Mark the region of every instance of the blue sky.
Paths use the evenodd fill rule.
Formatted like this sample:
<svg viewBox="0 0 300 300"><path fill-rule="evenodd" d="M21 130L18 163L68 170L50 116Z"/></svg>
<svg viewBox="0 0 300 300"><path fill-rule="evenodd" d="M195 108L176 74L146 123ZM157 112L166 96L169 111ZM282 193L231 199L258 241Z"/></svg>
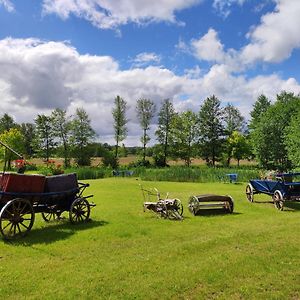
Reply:
<svg viewBox="0 0 300 300"><path fill-rule="evenodd" d="M229 102L235 104L247 118L254 102L262 92L273 100L281 90L300 92L299 50L300 38L298 31L300 27L300 0L162 0L158 1L140 0L0 0L0 108L2 112L8 112L19 122L32 122L37 113L49 113L56 107L66 109L70 115L79 107L84 107L88 112L101 141L113 142L113 132L111 112L114 97L119 94L127 101L130 107L128 114L130 121L127 145L137 144L140 133L134 110L136 100L141 97L151 98L159 106L162 99L171 98L178 112L188 109L198 111L203 100L214 93L225 105Z"/></svg>

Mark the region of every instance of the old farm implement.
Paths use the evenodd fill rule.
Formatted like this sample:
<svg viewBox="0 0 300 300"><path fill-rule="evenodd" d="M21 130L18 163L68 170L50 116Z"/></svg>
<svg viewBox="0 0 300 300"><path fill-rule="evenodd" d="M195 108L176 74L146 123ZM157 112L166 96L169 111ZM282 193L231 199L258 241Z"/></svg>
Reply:
<svg viewBox="0 0 300 300"><path fill-rule="evenodd" d="M274 176L274 179L269 179L261 180L255 179L250 181L246 188L246 197L250 202L254 202L254 194L266 194L272 196L273 201L276 208L283 211L285 201L300 201L300 173L284 173L282 174L278 174Z"/></svg>
<svg viewBox="0 0 300 300"><path fill-rule="evenodd" d="M43 218L47 222L60 218L63 212L68 212L70 222L74 224L88 221L90 216L90 209L95 205L88 202L88 198L93 196L83 196L83 192L90 185L78 182L76 174L66 174L53 176L33 175L10 173L6 173L5 168L0 177L0 231L4 239L10 239L27 234L31 229L34 223L36 213L41 213ZM3 146L17 154L17 153L1 142Z"/></svg>
<svg viewBox="0 0 300 300"><path fill-rule="evenodd" d="M232 213L234 209L234 202L231 196L227 196L208 194L202 194L204 195L192 196L190 197L188 207L190 212L195 215L200 214L202 210L221 209L228 213Z"/></svg>
<svg viewBox="0 0 300 300"><path fill-rule="evenodd" d="M150 190L144 189L141 185L141 190L143 195L144 201L143 205L144 211L149 210L153 211L161 217L166 219L177 220L183 220L183 206L180 200L176 198L171 199L169 198L169 194L167 193L165 198L161 198L160 193L156 188ZM150 201L154 198L156 198L156 201Z"/></svg>

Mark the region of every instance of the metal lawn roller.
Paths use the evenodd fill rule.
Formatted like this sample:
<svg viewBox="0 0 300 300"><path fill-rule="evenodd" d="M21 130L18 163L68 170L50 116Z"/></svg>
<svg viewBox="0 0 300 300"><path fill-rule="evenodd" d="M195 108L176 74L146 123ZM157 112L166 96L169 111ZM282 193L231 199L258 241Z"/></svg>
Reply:
<svg viewBox="0 0 300 300"><path fill-rule="evenodd" d="M155 188L152 190L148 190L144 189L140 184L144 200L143 207L145 213L146 210L150 210L154 212L160 216L160 217L173 220L183 220L183 206L180 200L176 198L172 199L168 198L168 192L166 195L165 199L162 199L158 190ZM150 201L152 197L156 197L157 201Z"/></svg>
<svg viewBox="0 0 300 300"><path fill-rule="evenodd" d="M224 196L220 195L208 194L204 194L202 195L192 196L189 198L189 202L188 207L190 212L195 215L199 214L201 210L210 209L222 209L226 211L224 212L231 213L232 213L234 209L234 202L232 197L228 195Z"/></svg>

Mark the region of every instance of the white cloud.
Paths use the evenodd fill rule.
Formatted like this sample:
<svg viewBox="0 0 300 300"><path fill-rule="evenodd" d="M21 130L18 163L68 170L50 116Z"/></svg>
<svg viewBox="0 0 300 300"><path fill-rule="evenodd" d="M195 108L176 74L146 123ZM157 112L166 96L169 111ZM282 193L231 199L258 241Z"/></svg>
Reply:
<svg viewBox="0 0 300 300"><path fill-rule="evenodd" d="M216 31L211 27L206 34L198 39L192 39L190 43L190 50L189 52L193 54L198 60L202 60L214 63L223 64L227 65L228 70L235 71L240 71L245 67L240 62L238 50L230 49L225 50L223 45L220 40Z"/></svg>
<svg viewBox="0 0 300 300"><path fill-rule="evenodd" d="M218 34L214 29L210 28L206 34L199 39L198 40L194 39L191 41L191 45L195 56L200 60L203 60L216 62L220 62L224 61L225 56L223 44L219 41Z"/></svg>
<svg viewBox="0 0 300 300"><path fill-rule="evenodd" d="M248 34L251 42L242 49L241 56L242 60L246 63L252 63L257 61L270 62L279 62L287 59L295 48L300 48L300 37L299 33L300 23L300 0L274 0L277 4L274 11L261 17L261 23Z"/></svg>
<svg viewBox="0 0 300 300"><path fill-rule="evenodd" d="M225 18L227 18L231 12L231 9L232 5L237 4L241 6L242 5L243 5L246 0L214 0L213 2L213 6L219 14Z"/></svg>
<svg viewBox="0 0 300 300"><path fill-rule="evenodd" d="M262 16L260 24L253 28L247 35L250 41L249 43L240 49L226 49L220 40L216 31L211 27L207 33L198 39L192 39L189 46L182 42L180 47L176 46L179 50L183 49L187 52L186 47L189 47L194 56L200 60L225 64L233 71L240 71L251 66L253 64L258 62L271 63L277 63L289 58L294 49L300 48L300 37L299 33L300 23L300 0L274 0L277 4L274 11Z"/></svg>
<svg viewBox="0 0 300 300"><path fill-rule="evenodd" d="M56 107L66 109L69 114L74 113L77 107L84 107L90 116L92 123L102 142L113 142L113 122L111 113L114 99L118 94L128 102L129 107L128 116L130 120L129 127L129 136L125 144L138 144L141 131L136 118L135 110L136 100L142 97L151 98L159 107L161 100L168 98L174 99L174 105L178 110L191 109L198 111L203 100L212 94L216 95L224 102L232 102L239 106L243 111L245 115L249 114L252 104L260 93L265 93L272 98L283 89L300 93L299 83L294 79L283 80L278 75L262 76L248 79L243 76L232 75L231 70L225 64L213 65L208 73L203 73L197 66L193 69L186 71L185 75L179 76L168 69L156 66L150 66L146 68L135 68L127 70L121 70L118 64L112 57L102 56L81 55L68 43L45 41L34 39L14 39L8 38L0 41L0 107L0 111L8 113L15 117L17 122L32 122L38 113L49 113ZM156 128L152 126L152 132Z"/></svg>
<svg viewBox="0 0 300 300"><path fill-rule="evenodd" d="M201 70L199 66L197 64L194 68L190 69L186 69L185 68L184 73L188 78L192 79L195 79L200 78L201 72Z"/></svg>
<svg viewBox="0 0 300 300"><path fill-rule="evenodd" d="M206 34L197 39L192 39L189 44L181 40L175 47L182 52L194 55L197 59L215 63L227 65L227 68L233 72L240 72L250 67L255 63L259 62L270 63L275 63L280 62L290 57L294 49L300 48L300 37L298 28L300 28L300 0L274 0L277 4L274 11L262 16L260 25L253 27L247 36L251 41L241 49L226 49L219 38L218 33L215 29L210 28ZM215 0L213 5L222 7L237 2L242 5L244 1L227 1Z"/></svg>
<svg viewBox="0 0 300 300"><path fill-rule="evenodd" d="M43 0L43 10L44 14L56 14L63 19L67 19L72 14L78 17L85 19L90 22L95 26L102 29L106 29L115 28L121 25L133 22L140 24L151 22L165 21L170 22L176 22L175 12L188 8L198 3L203 0L162 0L160 1L144 0L67 0Z"/></svg>
<svg viewBox="0 0 300 300"><path fill-rule="evenodd" d="M158 55L152 52L151 53L145 52L139 54L131 61L133 61L135 66L144 66L150 64L156 64L160 63L161 59L162 58Z"/></svg>
<svg viewBox="0 0 300 300"><path fill-rule="evenodd" d="M14 6L10 0L0 0L0 6L1 8L1 4L8 12L11 12L15 11L15 10Z"/></svg>

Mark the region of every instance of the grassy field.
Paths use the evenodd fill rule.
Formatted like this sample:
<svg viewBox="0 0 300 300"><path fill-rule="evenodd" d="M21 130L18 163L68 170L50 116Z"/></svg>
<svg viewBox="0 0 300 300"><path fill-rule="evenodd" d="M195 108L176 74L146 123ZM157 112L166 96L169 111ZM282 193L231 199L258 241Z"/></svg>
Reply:
<svg viewBox="0 0 300 300"><path fill-rule="evenodd" d="M121 157L119 158L119 162L120 166L125 166L138 160L140 157L136 155L129 155L126 157ZM91 160L91 166L101 166L102 164L102 158L100 157L93 157ZM42 158L33 158L28 161L39 166L44 166L45 164ZM205 161L201 159L197 158L193 158L192 161L192 166L194 166L205 165ZM254 161L242 160L240 162L241 167L242 166L254 166L258 163ZM169 160L168 163L171 166L182 166L184 165L184 161L180 160L176 161L172 160ZM54 160L57 164L63 164L63 159L61 158L54 158L50 160ZM232 158L231 165L233 166L237 166L237 161L233 159ZM151 157L147 157L146 159L152 162L153 162L153 158ZM71 160L72 164L74 164L74 160Z"/></svg>
<svg viewBox="0 0 300 300"><path fill-rule="evenodd" d="M33 228L29 235L17 242L7 243L0 239L0 299L7 299L162 299L300 299L300 240L299 236L300 214L300 205L296 204L291 205L282 212L276 210L268 197L262 196L257 197L257 202L252 204L247 202L244 194L245 184L201 183L143 182L144 187L156 187L163 192L171 191L170 196L180 198L186 208L189 195L207 193L231 194L235 201L235 212L231 215L217 213L194 217L185 209L183 221L172 221L160 219L150 212L143 212L142 205L143 199L138 185L142 181L131 178L110 178L90 181L91 186L88 191L94 195L93 201L98 205L92 211L92 222L78 226L70 225L67 220L46 224L38 214Z"/></svg>

